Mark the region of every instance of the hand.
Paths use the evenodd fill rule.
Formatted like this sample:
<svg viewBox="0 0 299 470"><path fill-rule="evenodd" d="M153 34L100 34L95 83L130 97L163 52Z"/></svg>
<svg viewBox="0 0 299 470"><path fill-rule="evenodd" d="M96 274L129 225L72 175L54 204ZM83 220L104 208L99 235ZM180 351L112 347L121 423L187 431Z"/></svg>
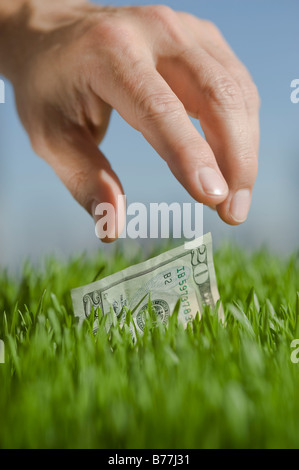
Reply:
<svg viewBox="0 0 299 470"><path fill-rule="evenodd" d="M9 59L0 53L0 63L5 64L4 71L14 86L18 111L36 152L50 164L78 202L92 214L97 203L107 202L117 206L117 198L123 191L119 180L105 157L98 147L105 134L112 108L116 109L127 122L141 133L166 162L173 173L195 200L216 207L221 219L230 224L240 224L246 219L250 205L252 189L256 178L259 137L258 111L259 107L258 93L246 69L236 57L214 24L185 13L176 12L165 6L103 8L80 1L58 2L36 2L20 1L21 7L7 18L2 29L10 55ZM188 114L199 119L207 139L202 138L189 119ZM116 226L116 232L106 242L116 238L123 228Z"/></svg>

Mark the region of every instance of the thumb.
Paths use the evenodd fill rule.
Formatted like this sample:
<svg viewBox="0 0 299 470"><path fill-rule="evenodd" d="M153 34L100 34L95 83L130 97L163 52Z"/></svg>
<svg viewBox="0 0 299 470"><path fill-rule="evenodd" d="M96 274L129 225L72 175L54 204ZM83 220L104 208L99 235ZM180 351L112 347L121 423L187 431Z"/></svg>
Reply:
<svg viewBox="0 0 299 470"><path fill-rule="evenodd" d="M114 241L122 233L125 217L125 201L121 184L117 176L112 169L110 164L90 136L78 135L70 139L65 139L57 145L55 151L51 150L51 156L46 159L51 165L56 173L77 201L82 206L93 216L96 223L96 234L102 241L109 242Z"/></svg>

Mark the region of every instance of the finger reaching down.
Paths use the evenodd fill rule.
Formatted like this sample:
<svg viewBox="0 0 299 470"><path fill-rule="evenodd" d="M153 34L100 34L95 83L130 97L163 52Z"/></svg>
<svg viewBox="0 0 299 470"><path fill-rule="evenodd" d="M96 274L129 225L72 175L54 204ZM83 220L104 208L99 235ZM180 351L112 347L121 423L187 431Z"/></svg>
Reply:
<svg viewBox="0 0 299 470"><path fill-rule="evenodd" d="M124 77L124 82L114 87L115 80L110 80L110 87L109 92L104 99L121 114L128 123L141 132L147 140L166 162L175 176L187 190L196 200L205 204L218 204L226 198L228 191L227 185L220 171L210 146L200 135L191 122L182 103L153 65L138 61ZM101 97L101 88L97 90ZM108 87L108 83L105 87L106 94Z"/></svg>

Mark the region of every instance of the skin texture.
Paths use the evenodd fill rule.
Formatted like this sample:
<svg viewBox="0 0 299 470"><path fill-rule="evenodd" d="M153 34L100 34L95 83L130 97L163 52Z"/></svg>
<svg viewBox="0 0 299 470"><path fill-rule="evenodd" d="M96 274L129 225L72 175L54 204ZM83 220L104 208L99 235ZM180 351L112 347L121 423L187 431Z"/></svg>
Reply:
<svg viewBox="0 0 299 470"><path fill-rule="evenodd" d="M35 152L50 164L77 201L94 216L96 205L101 202L112 203L117 210L117 197L123 193L121 184L99 147L107 129L110 115L113 108L133 127L139 131L166 162L172 172L194 199L217 209L219 216L227 223L235 225L244 222L249 211L252 189L256 178L259 137L259 99L257 90L247 70L234 54L215 25L183 12L176 12L165 6L151 6L116 8L100 7L81 1L0 0L0 71L13 83L19 115L28 134ZM120 213L116 213L116 234L104 241L112 241L121 231L124 208L119 208ZM188 115L199 118L206 139L202 138L191 122Z"/></svg>

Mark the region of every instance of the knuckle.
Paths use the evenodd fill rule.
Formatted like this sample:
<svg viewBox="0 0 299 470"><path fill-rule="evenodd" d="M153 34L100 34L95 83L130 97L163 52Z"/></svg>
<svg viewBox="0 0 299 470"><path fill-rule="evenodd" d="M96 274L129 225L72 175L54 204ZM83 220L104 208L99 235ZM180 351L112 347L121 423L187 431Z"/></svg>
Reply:
<svg viewBox="0 0 299 470"><path fill-rule="evenodd" d="M183 106L181 102L175 97L168 93L159 93L155 92L155 93L146 94L146 95L140 98L138 108L137 118L141 121L153 121L161 117L168 116L175 116L182 112Z"/></svg>
<svg viewBox="0 0 299 470"><path fill-rule="evenodd" d="M212 21L208 20L201 20L202 24L205 26L206 30L210 32L210 34L214 35L216 37L222 36L222 35L218 27Z"/></svg>
<svg viewBox="0 0 299 470"><path fill-rule="evenodd" d="M151 5L146 7L147 15L149 15L153 20L161 22L166 23L173 21L175 14L174 10L173 10L168 6L160 4L161 5Z"/></svg>
<svg viewBox="0 0 299 470"><path fill-rule="evenodd" d="M165 34L176 43L184 45L189 42L187 38L178 13L173 10L169 7L164 5L153 5L155 6L144 7L147 8L147 20L149 19L153 22L154 26L158 26L159 28L163 30L163 34Z"/></svg>
<svg viewBox="0 0 299 470"><path fill-rule="evenodd" d="M177 12L181 19L186 21L188 22L201 21L193 15L187 12L183 11L179 11Z"/></svg>
<svg viewBox="0 0 299 470"><path fill-rule="evenodd" d="M96 44L105 47L112 47L116 46L117 47L130 39L131 33L130 29L126 23L117 18L104 17L94 25L89 33L89 36L91 39L92 44Z"/></svg>
<svg viewBox="0 0 299 470"><path fill-rule="evenodd" d="M205 94L221 107L228 109L238 110L243 109L244 105L242 93L240 88L235 81L226 76L219 76L215 79L210 81L206 86Z"/></svg>

